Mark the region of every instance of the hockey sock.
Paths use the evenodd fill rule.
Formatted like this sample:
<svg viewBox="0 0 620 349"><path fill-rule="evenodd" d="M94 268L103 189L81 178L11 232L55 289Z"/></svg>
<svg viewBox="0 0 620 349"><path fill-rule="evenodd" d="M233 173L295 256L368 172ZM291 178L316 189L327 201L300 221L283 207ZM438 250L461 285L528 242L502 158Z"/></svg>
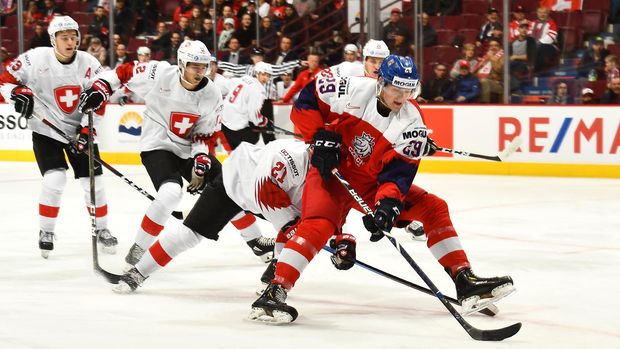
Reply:
<svg viewBox="0 0 620 349"><path fill-rule="evenodd" d="M318 218L308 219L302 220L295 233L285 245L278 258L274 281L289 290L293 287L295 283L305 268L333 234L337 229L328 219Z"/></svg>
<svg viewBox="0 0 620 349"><path fill-rule="evenodd" d="M95 203L96 223L97 229L103 229L107 228L107 213L108 209L106 196L104 188L104 184L103 179L101 175L97 175L95 178ZM87 206L87 213L90 202L90 181L88 177L83 177L78 179L84 191L84 196L85 202Z"/></svg>
<svg viewBox="0 0 620 349"><path fill-rule="evenodd" d="M468 259L456 231L453 226L450 217L447 203L442 199L433 194L425 193L416 198L414 205L401 214L400 219L408 221L418 220L424 225L424 229L428 239L427 245L433 255L443 267L450 271L450 275L454 276L458 270L470 266Z"/></svg>
<svg viewBox="0 0 620 349"><path fill-rule="evenodd" d="M172 211L179 205L183 194L181 185L175 182L166 182L160 186L155 199L148 208L136 235L136 244L144 249L149 248L155 239L161 232Z"/></svg>
<svg viewBox="0 0 620 349"><path fill-rule="evenodd" d="M177 229L168 231L160 237L154 243L135 266L142 275L146 277L168 264L172 259L181 253L195 246L205 238L194 232L184 225L180 225Z"/></svg>
<svg viewBox="0 0 620 349"><path fill-rule="evenodd" d="M295 233L297 229L299 223L297 220L293 225L289 226L285 229L285 228L280 229L276 237L274 251L274 259L278 259L278 258L284 247L286 243Z"/></svg>
<svg viewBox="0 0 620 349"><path fill-rule="evenodd" d="M44 231L54 232L61 201L62 194L66 185L66 170L62 169L54 169L46 172L43 176L42 186L39 201L39 211L40 229Z"/></svg>
<svg viewBox="0 0 620 349"><path fill-rule="evenodd" d="M245 212L241 212L231 219L231 222L240 233L243 239L247 242L261 237L262 235L257 223L254 215Z"/></svg>

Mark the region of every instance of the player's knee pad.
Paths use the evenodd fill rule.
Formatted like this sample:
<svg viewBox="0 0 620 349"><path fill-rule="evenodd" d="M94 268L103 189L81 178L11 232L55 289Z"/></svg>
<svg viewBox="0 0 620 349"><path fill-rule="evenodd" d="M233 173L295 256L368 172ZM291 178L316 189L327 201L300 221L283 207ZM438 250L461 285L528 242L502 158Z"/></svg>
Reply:
<svg viewBox="0 0 620 349"><path fill-rule="evenodd" d="M321 250L330 237L336 233L337 228L330 220L323 218L311 218L309 219L305 219L300 222L294 235L294 236L303 239L294 239L297 241L302 241L309 244L314 247L316 253Z"/></svg>
<svg viewBox="0 0 620 349"><path fill-rule="evenodd" d="M43 184L43 190L54 193L59 195L63 193L67 181L66 174L66 169L60 169L47 170L43 176L42 186Z"/></svg>
<svg viewBox="0 0 620 349"><path fill-rule="evenodd" d="M181 224L179 229L168 231L159 238L159 241L163 249L172 257L174 257L183 252L198 245L204 238L187 227Z"/></svg>
<svg viewBox="0 0 620 349"><path fill-rule="evenodd" d="M87 177L82 177L78 178L80 184L85 192L88 193L90 192L90 179ZM95 176L95 187L96 191L103 191L104 189L104 184L103 177L101 176Z"/></svg>
<svg viewBox="0 0 620 349"><path fill-rule="evenodd" d="M156 200L164 206L172 209L173 210L178 206L182 199L183 192L182 187L179 183L170 181L162 184L157 192Z"/></svg>

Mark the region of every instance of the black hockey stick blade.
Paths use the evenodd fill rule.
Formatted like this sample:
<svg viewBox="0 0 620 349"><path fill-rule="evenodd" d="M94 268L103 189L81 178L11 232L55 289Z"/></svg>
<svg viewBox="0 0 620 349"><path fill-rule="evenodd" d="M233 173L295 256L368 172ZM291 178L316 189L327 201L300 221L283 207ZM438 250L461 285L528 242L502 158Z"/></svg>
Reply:
<svg viewBox="0 0 620 349"><path fill-rule="evenodd" d="M512 325L503 328L491 330L483 330L472 327L466 331L473 339L483 341L501 341L505 339L513 336L518 333L522 326L523 325L519 322Z"/></svg>
<svg viewBox="0 0 620 349"><path fill-rule="evenodd" d="M434 296L431 290L399 277L375 267L356 259L355 265L359 266L367 270L394 281L429 295ZM479 311L479 313L492 317L496 315L496 312L488 308L486 308ZM459 301L449 296L444 296L448 301L456 305L460 305ZM333 254L335 251L331 247L327 246L323 246L323 250L324 250ZM495 308L498 313L499 309L494 306L494 310Z"/></svg>
<svg viewBox="0 0 620 349"><path fill-rule="evenodd" d="M107 271L102 268L97 264L94 269L95 269L95 272L102 276L108 283L114 284L118 284L120 280L121 275L115 274Z"/></svg>

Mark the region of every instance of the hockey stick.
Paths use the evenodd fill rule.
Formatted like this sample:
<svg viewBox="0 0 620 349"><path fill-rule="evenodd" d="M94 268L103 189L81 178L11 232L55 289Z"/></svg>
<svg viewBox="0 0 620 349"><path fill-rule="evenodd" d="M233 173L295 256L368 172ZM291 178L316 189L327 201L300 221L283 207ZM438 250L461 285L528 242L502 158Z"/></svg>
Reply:
<svg viewBox="0 0 620 349"><path fill-rule="evenodd" d="M411 282L377 268L356 259L355 264L365 269L409 287L427 294L434 296L434 293L430 290L424 287ZM494 316L499 312L499 308L492 304L490 307L481 310L480 313L489 316ZM453 304L460 305L460 303L455 299L449 296L445 296L446 299ZM323 246L323 250L327 251L333 254L335 250L328 246Z"/></svg>
<svg viewBox="0 0 620 349"><path fill-rule="evenodd" d="M500 162L504 161L517 150L517 148L521 145L522 141L521 137L516 137L507 146L505 150L494 156L485 155L463 151L451 149L452 148L439 147L435 150L440 152L456 154L464 156L469 157L479 158L487 160Z"/></svg>
<svg viewBox="0 0 620 349"><path fill-rule="evenodd" d="M459 323L473 339L484 341L499 341L514 336L520 329L522 325L520 322L503 328L491 330L481 330L470 325L456 309L452 305L411 257L400 244L393 235L388 232L383 232L388 239L423 280L434 294L442 303ZM370 208L359 195L351 185L340 173L336 167L331 172L346 189L357 203L360 205L366 214L374 214Z"/></svg>
<svg viewBox="0 0 620 349"><path fill-rule="evenodd" d="M268 119L268 122L271 123L274 129L274 134L280 134L292 136L300 138L302 138L302 135L288 130L283 128L276 125L275 126L275 122L270 119ZM275 133L276 131L281 132L279 133Z"/></svg>
<svg viewBox="0 0 620 349"><path fill-rule="evenodd" d="M156 199L142 188L126 177L120 172L96 155L93 160L102 165L111 172L123 180L133 188L152 201ZM42 122L47 125L57 133L63 138L68 141L70 146L74 146L75 142L74 140L58 127L45 118L41 116L36 113L32 113L36 118ZM182 220L183 216L182 212L176 211L172 212L172 216L178 219Z"/></svg>
<svg viewBox="0 0 620 349"><path fill-rule="evenodd" d="M95 184L94 155L94 148L93 121L92 110L88 114L88 124L91 131L88 135L88 163L90 187L90 201L89 210L91 225L92 253L94 270L105 278L109 282L115 284L119 282L121 275L111 273L103 269L99 264L97 242L96 209Z"/></svg>

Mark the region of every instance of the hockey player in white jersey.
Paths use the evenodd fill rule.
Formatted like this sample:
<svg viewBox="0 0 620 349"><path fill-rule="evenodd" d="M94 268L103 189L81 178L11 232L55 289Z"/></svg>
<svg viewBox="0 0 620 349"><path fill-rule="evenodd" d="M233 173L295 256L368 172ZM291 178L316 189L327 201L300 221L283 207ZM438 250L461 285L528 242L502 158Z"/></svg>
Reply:
<svg viewBox="0 0 620 349"><path fill-rule="evenodd" d="M81 153L86 149L88 135L91 131L88 127L88 118L78 110L78 98L83 89L87 87L90 80L102 70L101 65L93 56L78 50L80 39L79 25L70 16L56 16L50 23L47 30L53 47L41 47L29 50L18 57L0 77L0 90L4 98L15 105L15 110L28 120L28 127L32 130L33 148L38 166L43 177L42 186L39 200L39 219L40 223L39 244L42 256L46 258L54 247L55 229L62 194L66 184L66 171L68 167L65 158L65 153L76 177L84 188L86 205L90 203L89 186L88 156ZM103 182L101 166L95 166L97 228L98 240L104 252L114 253L117 242L107 228L107 204ZM67 135L77 135L75 147L68 145L67 141L48 126L36 118L32 118L33 114L43 117L58 127ZM95 127L98 123L100 117L95 117ZM95 154L99 154L95 145Z"/></svg>
<svg viewBox="0 0 620 349"><path fill-rule="evenodd" d="M389 49L383 41L371 39L364 46L362 51L363 57L363 65L356 62L343 61L342 63L335 65L323 70L317 74L317 78L319 75L323 76L325 71L331 72L335 76L341 77L354 76L364 76L371 77L376 79L378 71L383 61L390 53Z"/></svg>
<svg viewBox="0 0 620 349"><path fill-rule="evenodd" d="M261 112L266 97L265 92L265 85L271 80L272 68L270 64L260 61L255 64L252 72L255 76L244 76L240 78L234 78L229 81L230 90L224 99L224 108L222 124L222 132L230 149L234 150L243 141L254 144L258 142L260 135L260 130L266 126L268 120ZM271 261L275 240L263 237L256 221L256 216L249 214L238 214L231 222L239 231L243 239L264 262Z"/></svg>
<svg viewBox="0 0 620 349"><path fill-rule="evenodd" d="M113 286L114 291L120 293L130 293L143 283L145 279L164 266L181 253L195 246L205 238L217 241L219 232L234 217L246 211L261 215L272 224L276 230L286 230L289 223L299 216L302 191L308 165L308 145L298 140L287 139L273 141L263 147L244 142L227 158L222 167L222 175L208 184L181 226L175 229L171 228L159 237L138 263L130 270L122 276L118 285Z"/></svg>
<svg viewBox="0 0 620 349"><path fill-rule="evenodd" d="M211 55L205 45L198 41L184 41L177 50L178 66L173 66L166 62L152 61L135 65L131 63L122 65L113 70L102 73L89 89L81 95L79 108L85 111L99 108L112 92L124 84L132 91L144 99L146 106L143 129L140 143L141 159L157 192L155 199L148 208L137 231L136 240L126 256L126 262L131 266L135 265L162 230L171 213L178 205L182 199L183 177L189 182L187 189L190 193L195 193L202 189L206 177L217 175L220 170L220 165L214 154L210 154L206 143L215 131L219 130L223 107L220 90L206 77L211 59Z"/></svg>
<svg viewBox="0 0 620 349"><path fill-rule="evenodd" d="M247 76L231 79L230 84L230 91L224 100L224 110L222 124L222 130L231 148L234 149L243 141L254 144L258 142L260 134L258 131L266 126L268 119L260 113L263 103L266 98L265 89L265 84L270 81L272 73L270 64L263 62L258 62L254 67L255 77Z"/></svg>

